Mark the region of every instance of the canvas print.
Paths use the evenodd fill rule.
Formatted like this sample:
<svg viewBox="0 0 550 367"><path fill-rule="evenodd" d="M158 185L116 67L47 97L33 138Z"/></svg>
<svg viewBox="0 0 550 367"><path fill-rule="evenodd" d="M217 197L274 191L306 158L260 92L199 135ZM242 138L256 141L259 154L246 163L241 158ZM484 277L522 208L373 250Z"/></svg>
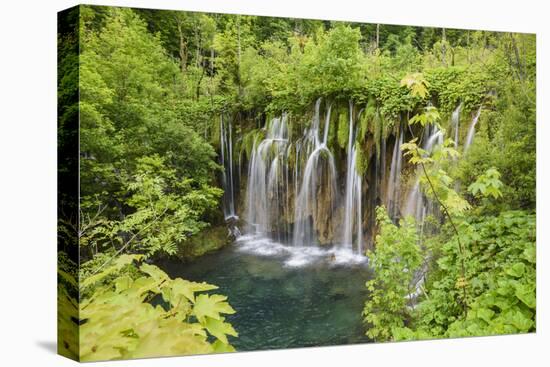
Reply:
<svg viewBox="0 0 550 367"><path fill-rule="evenodd" d="M59 13L58 44L58 201L58 353L80 361L123 359L524 333L536 332L536 241L535 237L536 179L536 42L533 34L320 20L81 5Z"/></svg>

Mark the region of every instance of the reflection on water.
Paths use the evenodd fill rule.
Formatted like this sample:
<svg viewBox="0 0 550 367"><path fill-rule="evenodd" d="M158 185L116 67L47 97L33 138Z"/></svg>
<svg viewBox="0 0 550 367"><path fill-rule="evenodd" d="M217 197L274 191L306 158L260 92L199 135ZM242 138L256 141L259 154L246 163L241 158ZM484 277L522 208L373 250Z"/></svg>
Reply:
<svg viewBox="0 0 550 367"><path fill-rule="evenodd" d="M269 240L250 236L240 238L236 243L216 253L204 256L189 265L174 261L165 261L159 264L169 275L196 281L205 281L219 286L218 292L228 296L230 302L237 312L233 315L228 315L227 319L239 333L239 338L231 338L231 342L239 351L250 350L363 343L369 341L366 336L361 314L367 294L365 283L371 275L364 257L334 249L324 249L317 247L293 247L275 243Z"/></svg>

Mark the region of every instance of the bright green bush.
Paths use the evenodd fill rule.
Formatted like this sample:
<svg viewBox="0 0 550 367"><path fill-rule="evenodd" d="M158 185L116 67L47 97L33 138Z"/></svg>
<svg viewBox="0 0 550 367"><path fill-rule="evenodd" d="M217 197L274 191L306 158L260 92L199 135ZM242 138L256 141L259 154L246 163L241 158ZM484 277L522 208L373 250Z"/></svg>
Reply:
<svg viewBox="0 0 550 367"><path fill-rule="evenodd" d="M415 224L409 218L402 221L398 227L391 221L383 207L377 207L377 221L379 228L379 233L376 237L375 250L366 252L375 273L374 278L366 283L370 293L363 312L364 320L368 324L367 335L377 341L384 341L392 339L392 329L404 326L410 314L410 307L414 301L412 296L416 291L416 285L413 280L422 263L422 252L418 245L418 236Z"/></svg>
<svg viewBox="0 0 550 367"><path fill-rule="evenodd" d="M434 257L426 288L426 295L417 306L409 327L394 330L394 339L415 339L427 336L436 337L476 336L535 331L536 305L536 261L535 238L535 216L521 211L503 213L494 217L483 216L466 219L459 224L459 231L466 250L466 286L468 298L467 315L465 319L460 301L461 297L461 290L457 282L460 276L456 240L452 239L442 245L436 244L441 238L431 242L430 250Z"/></svg>
<svg viewBox="0 0 550 367"><path fill-rule="evenodd" d="M165 273L155 266L144 263L138 266L138 271L130 275L123 270L142 258L136 255L122 255L96 273L81 280L80 291L84 295L78 304L76 297L70 295L66 287L61 286L60 297L61 317L59 328L60 342L65 349L63 354L68 354L82 361L92 361L118 359L124 359L234 351L227 336L239 336L230 324L226 323L224 316L235 312L222 295L203 293L218 288L206 283L191 282L179 278L171 279ZM75 340L79 340L79 346L68 344Z"/></svg>

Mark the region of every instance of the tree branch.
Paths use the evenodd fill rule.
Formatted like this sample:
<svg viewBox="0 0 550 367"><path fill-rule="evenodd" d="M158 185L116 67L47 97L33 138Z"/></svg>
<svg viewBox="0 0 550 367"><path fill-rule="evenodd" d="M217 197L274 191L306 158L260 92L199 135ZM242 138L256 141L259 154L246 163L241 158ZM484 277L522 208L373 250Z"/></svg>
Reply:
<svg viewBox="0 0 550 367"><path fill-rule="evenodd" d="M135 240L138 236L140 234L154 224L167 212L168 208L164 208L166 209L155 219L131 237L115 254L95 270L91 275L94 275L98 273L102 268L108 264L115 258L125 249L129 246L129 244Z"/></svg>

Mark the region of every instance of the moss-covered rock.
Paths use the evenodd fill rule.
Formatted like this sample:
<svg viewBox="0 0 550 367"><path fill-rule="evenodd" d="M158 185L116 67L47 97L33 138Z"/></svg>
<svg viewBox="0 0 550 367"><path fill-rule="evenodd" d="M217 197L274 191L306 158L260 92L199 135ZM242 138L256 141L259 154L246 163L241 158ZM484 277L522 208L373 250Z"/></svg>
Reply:
<svg viewBox="0 0 550 367"><path fill-rule="evenodd" d="M206 254L218 250L231 243L231 238L230 233L225 225L219 225L221 226L208 227L190 238L186 241L185 245L180 247L177 257L185 261L189 261Z"/></svg>

